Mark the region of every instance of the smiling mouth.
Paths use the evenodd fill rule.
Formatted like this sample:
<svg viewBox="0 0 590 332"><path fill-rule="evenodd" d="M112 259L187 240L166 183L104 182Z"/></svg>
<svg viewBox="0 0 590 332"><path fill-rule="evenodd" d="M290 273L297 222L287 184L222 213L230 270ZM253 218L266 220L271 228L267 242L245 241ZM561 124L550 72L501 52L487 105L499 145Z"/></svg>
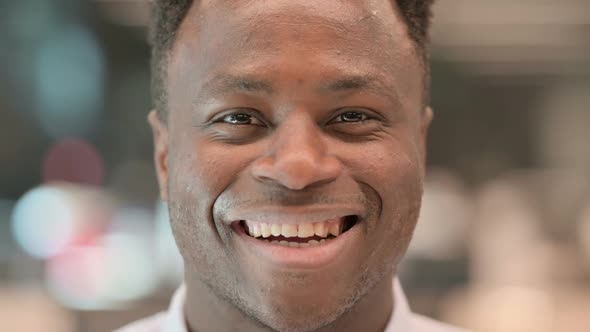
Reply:
<svg viewBox="0 0 590 332"><path fill-rule="evenodd" d="M319 246L338 237L346 232L356 225L359 221L359 217L355 215L351 215L319 222L294 224L267 223L244 220L240 220L239 224L244 230L246 234L261 241L265 241L272 244L295 248L303 248Z"/></svg>

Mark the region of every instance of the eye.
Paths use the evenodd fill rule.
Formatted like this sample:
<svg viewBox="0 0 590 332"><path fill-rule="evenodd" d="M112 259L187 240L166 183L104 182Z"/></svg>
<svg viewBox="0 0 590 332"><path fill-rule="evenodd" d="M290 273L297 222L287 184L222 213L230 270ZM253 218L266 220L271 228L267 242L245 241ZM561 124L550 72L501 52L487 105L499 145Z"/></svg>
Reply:
<svg viewBox="0 0 590 332"><path fill-rule="evenodd" d="M385 123L382 117L377 112L370 109L360 108L344 108L326 124L331 132L344 139L368 137L383 130Z"/></svg>
<svg viewBox="0 0 590 332"><path fill-rule="evenodd" d="M264 126L264 123L257 118L257 117L247 113L240 112L234 113L227 114L221 118L218 122L222 122L227 124L236 125L251 125Z"/></svg>
<svg viewBox="0 0 590 332"><path fill-rule="evenodd" d="M352 122L360 122L364 121L368 119L368 117L364 112L356 111L347 111L340 114L331 121L333 123L340 123L345 122L343 123Z"/></svg>

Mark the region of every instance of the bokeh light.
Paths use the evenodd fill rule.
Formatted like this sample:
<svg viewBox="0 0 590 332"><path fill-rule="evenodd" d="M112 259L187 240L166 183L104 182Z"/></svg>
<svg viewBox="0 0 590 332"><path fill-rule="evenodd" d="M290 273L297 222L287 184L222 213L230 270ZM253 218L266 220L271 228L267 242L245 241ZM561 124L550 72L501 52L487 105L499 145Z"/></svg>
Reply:
<svg viewBox="0 0 590 332"><path fill-rule="evenodd" d="M482 332L554 332L556 321L556 306L549 292L536 288L510 285L493 287L475 287L468 293L455 294L447 304L447 315L451 320L464 326L468 326L475 331Z"/></svg>
<svg viewBox="0 0 590 332"><path fill-rule="evenodd" d="M51 147L46 154L43 164L42 175L44 182L64 181L73 183L97 185L102 184L104 177L104 165L101 157L94 147L89 143L79 139L70 138L62 140Z"/></svg>
<svg viewBox="0 0 590 332"><path fill-rule="evenodd" d="M98 298L99 280L104 278L105 273L110 273L106 268L106 258L102 249L96 245L89 245L82 246L72 246L66 251L48 261L46 265L46 281L47 287L51 295L62 304L67 307L87 310L100 308L103 306L102 299Z"/></svg>
<svg viewBox="0 0 590 332"><path fill-rule="evenodd" d="M22 249L30 255L37 258L46 258L58 254L71 242L75 235L75 204L71 196L61 188L48 186L42 186L34 189L27 193L17 202L12 215L12 230L15 239Z"/></svg>
<svg viewBox="0 0 590 332"><path fill-rule="evenodd" d="M478 222L473 225L472 236L470 243L470 250L473 261L471 265L472 278L478 282L488 284L511 284L540 286L550 282L553 275L551 250L540 227L539 213L534 207L531 196L508 174L506 177L497 179L485 185L476 195L477 207L476 218Z"/></svg>
<svg viewBox="0 0 590 332"><path fill-rule="evenodd" d="M425 191L419 220L412 241L408 250L408 256L438 260L458 258L466 246L465 240L469 224L472 217L471 207L473 203L469 199L465 189L459 178L449 171L432 169L429 173L425 182Z"/></svg>
<svg viewBox="0 0 590 332"><path fill-rule="evenodd" d="M150 247L140 235L121 233L112 233L99 238L96 243L82 246L73 246L60 255L53 258L47 262L46 271L46 284L51 294L61 303L70 308L82 310L91 310L111 308L121 306L150 294L157 285L158 277L155 270Z"/></svg>
<svg viewBox="0 0 590 332"><path fill-rule="evenodd" d="M62 138L66 136L82 136L87 134L95 127L102 104L104 81L104 61L102 51L94 36L84 26L72 24L56 28L41 45L37 54L36 65L37 110L42 128L53 138Z"/></svg>
<svg viewBox="0 0 590 332"><path fill-rule="evenodd" d="M36 258L46 259L62 253L68 246L92 243L104 230L111 218L113 203L103 191L92 189L88 187L63 183L54 183L50 185L43 185L35 188L24 195L17 202L11 216L11 227L14 238L20 247L27 253Z"/></svg>
<svg viewBox="0 0 590 332"><path fill-rule="evenodd" d="M136 300L144 297L150 294L156 288L158 281L158 276L155 272L155 263L153 259L153 249L146 241L145 236L135 234L115 233L104 237L103 242L106 249L107 261L106 277L99 290L102 296L110 302L119 303Z"/></svg>

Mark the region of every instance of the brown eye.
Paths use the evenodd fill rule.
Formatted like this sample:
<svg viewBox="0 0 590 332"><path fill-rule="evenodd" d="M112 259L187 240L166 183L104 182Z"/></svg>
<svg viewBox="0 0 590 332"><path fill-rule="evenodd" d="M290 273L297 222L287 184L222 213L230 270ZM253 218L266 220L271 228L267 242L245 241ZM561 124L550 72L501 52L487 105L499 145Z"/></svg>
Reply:
<svg viewBox="0 0 590 332"><path fill-rule="evenodd" d="M350 108L342 110L333 117L327 124L330 131L339 137L346 139L349 139L353 137L360 138L369 136L383 129L383 121L376 112L368 109Z"/></svg>
<svg viewBox="0 0 590 332"><path fill-rule="evenodd" d="M234 125L253 125L262 126L265 124L254 116L246 113L232 113L224 116L220 119L220 123L221 122Z"/></svg>
<svg viewBox="0 0 590 332"><path fill-rule="evenodd" d="M231 124L242 125L246 125L251 124L252 120L252 118L250 115L242 113L237 113L239 114L231 114L227 115L223 118L223 122Z"/></svg>
<svg viewBox="0 0 590 332"><path fill-rule="evenodd" d="M342 113L336 117L333 121L334 122L361 122L367 120L368 117L365 113L356 111L348 111Z"/></svg>

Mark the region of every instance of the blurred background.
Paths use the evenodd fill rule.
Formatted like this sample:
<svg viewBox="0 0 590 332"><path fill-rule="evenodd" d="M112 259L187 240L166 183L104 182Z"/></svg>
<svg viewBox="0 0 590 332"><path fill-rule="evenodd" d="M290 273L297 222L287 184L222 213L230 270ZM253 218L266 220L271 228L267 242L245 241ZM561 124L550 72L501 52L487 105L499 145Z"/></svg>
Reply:
<svg viewBox="0 0 590 332"><path fill-rule="evenodd" d="M522 0L518 1L440 0L436 6L433 33L433 105L436 114L429 140L429 169L421 221L400 274L414 310L480 332L590 332L590 4L587 0ZM151 134L145 120L149 106L149 51L145 26L150 13L144 1L38 0L0 1L0 331L96 332L111 330L137 318L165 309L170 295L182 279L182 265L168 226L165 206L158 202L152 158Z"/></svg>

